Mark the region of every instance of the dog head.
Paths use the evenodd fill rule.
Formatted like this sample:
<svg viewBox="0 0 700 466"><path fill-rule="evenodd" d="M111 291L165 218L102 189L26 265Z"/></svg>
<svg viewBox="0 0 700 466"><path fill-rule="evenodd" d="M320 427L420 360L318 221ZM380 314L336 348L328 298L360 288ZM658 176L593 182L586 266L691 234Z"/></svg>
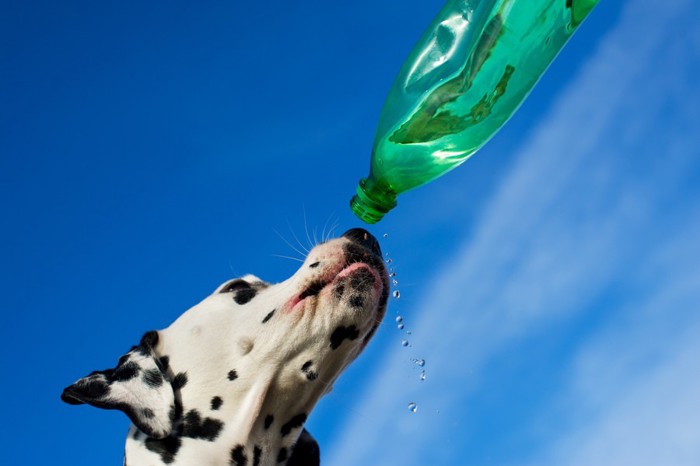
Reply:
<svg viewBox="0 0 700 466"><path fill-rule="evenodd" d="M382 320L388 297L388 279L377 240L363 229L353 229L338 238L316 246L296 273L283 283L271 284L251 275L226 282L200 303L183 314L167 329L146 334L140 344L120 359L116 368L92 373L66 389L61 398L71 404L85 404L124 411L134 424L126 449L127 463L137 465L158 458L165 464L219 464L223 455L232 464L259 463L317 464L318 448L312 438L302 428L312 408L350 362L362 351Z"/></svg>

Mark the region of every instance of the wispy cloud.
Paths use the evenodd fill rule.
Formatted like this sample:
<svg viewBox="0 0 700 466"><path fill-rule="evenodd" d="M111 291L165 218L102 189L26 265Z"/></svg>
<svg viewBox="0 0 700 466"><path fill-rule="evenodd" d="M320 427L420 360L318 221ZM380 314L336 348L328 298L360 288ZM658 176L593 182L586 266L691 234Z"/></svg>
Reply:
<svg viewBox="0 0 700 466"><path fill-rule="evenodd" d="M700 464L700 318L700 266L697 260L700 255L700 221L696 220L671 238L667 246L652 256L646 266L647 280L657 281L648 293L639 292L639 299L620 311L604 328L581 348L575 358L570 381L566 390L552 402L552 410L542 415L551 425L561 425L564 418L570 427L554 434L550 432L542 438L543 448L528 462L534 466L559 465L670 465L679 466ZM700 219L699 208L694 217Z"/></svg>
<svg viewBox="0 0 700 466"><path fill-rule="evenodd" d="M688 142L692 121L698 122L697 110L683 104L685 99L700 100L692 80L695 72L689 64L699 57L691 1L668 2L637 0L626 5L619 23L601 42L601 46L531 136L496 193L484 207L474 235L466 240L449 265L432 279L417 307L407 314L419 316L412 342L429 361L430 383L406 383L405 349L388 352L361 403L364 416L351 418L337 445L325 455L331 465L384 464L423 464L423 454L435 464L453 464L458 446L445 444L457 418L469 415L468 396L481 388L476 375L495 354L505 350L516 351L524 339L556 330L556 326L593 310L597 301L611 286L624 285L633 293L657 245L677 240L681 252L693 237L670 235L678 228L686 228L688 212L697 213L697 202L684 196L688 177L696 168L697 143ZM700 347L683 346L649 375L659 382L638 392L639 401L649 400L685 369L693 369L691 357ZM680 271L675 266L667 268L668 279L656 283L645 291L661 310L676 293L671 285L699 272L691 268ZM432 412L421 417L408 415L404 405L410 400L423 400ZM556 446L551 447L552 464L637 464L597 462L562 462ZM591 343L580 355L599 354L604 362L607 348L601 343ZM630 345L638 349L645 339L626 334ZM679 108L688 113L657 118L670 108ZM689 312L672 314L693 328ZM580 361L582 374L575 376L577 383L586 384L585 363ZM689 294L683 308L700 303L699 297ZM585 426L570 435L586 436ZM620 405L618 419L624 419L625 407ZM595 455L595 437L587 439ZM612 344L621 335L615 334L604 344ZM562 438L562 452L571 440Z"/></svg>

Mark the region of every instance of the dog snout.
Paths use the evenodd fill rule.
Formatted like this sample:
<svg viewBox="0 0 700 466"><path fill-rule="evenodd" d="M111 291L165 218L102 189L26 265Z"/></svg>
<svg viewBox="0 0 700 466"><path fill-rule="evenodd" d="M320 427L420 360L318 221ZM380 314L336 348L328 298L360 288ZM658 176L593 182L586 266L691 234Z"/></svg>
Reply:
<svg viewBox="0 0 700 466"><path fill-rule="evenodd" d="M344 233L342 237L349 239L355 243L360 245L371 251L371 252L380 257L381 257L381 251L378 240L371 234L366 230L362 228L353 228Z"/></svg>

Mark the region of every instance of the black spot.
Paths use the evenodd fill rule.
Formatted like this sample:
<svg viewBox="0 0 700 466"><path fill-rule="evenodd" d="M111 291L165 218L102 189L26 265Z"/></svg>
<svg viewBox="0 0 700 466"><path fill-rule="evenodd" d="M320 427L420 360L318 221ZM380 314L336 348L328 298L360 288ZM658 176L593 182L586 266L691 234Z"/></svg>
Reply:
<svg viewBox="0 0 700 466"><path fill-rule="evenodd" d="M237 304L242 305L247 303L253 299L257 293L256 289L250 288L248 289L243 289L238 291L235 296L234 300Z"/></svg>
<svg viewBox="0 0 700 466"><path fill-rule="evenodd" d="M143 408L142 411L142 416L147 419L151 419L155 417L155 413L149 408Z"/></svg>
<svg viewBox="0 0 700 466"><path fill-rule="evenodd" d="M317 441L304 429L300 435L297 442L294 446L292 452L286 466L320 466L320 452Z"/></svg>
<svg viewBox="0 0 700 466"><path fill-rule="evenodd" d="M315 268L319 266L320 264L320 262L318 261L316 262L315 262L309 265L309 268Z"/></svg>
<svg viewBox="0 0 700 466"><path fill-rule="evenodd" d="M242 445L238 445L231 450L231 456L229 465L234 466L247 466L247 457L244 452L244 448Z"/></svg>
<svg viewBox="0 0 700 466"><path fill-rule="evenodd" d="M86 381L80 381L64 390L61 396L61 399L68 404L76 405L95 400L99 400L109 394L110 388L103 380L88 380Z"/></svg>
<svg viewBox="0 0 700 466"><path fill-rule="evenodd" d="M144 334L139 344L146 347L151 348L155 347L159 340L159 336L158 332L153 330L154 331L149 331Z"/></svg>
<svg viewBox="0 0 700 466"><path fill-rule="evenodd" d="M323 288L327 284L322 281L318 280L311 283L299 296L299 300L302 300L308 297L314 296L318 295Z"/></svg>
<svg viewBox="0 0 700 466"><path fill-rule="evenodd" d="M159 439L147 438L144 443L147 449L160 455L163 463L168 464L173 463L181 444L181 439L170 436L163 439Z"/></svg>
<svg viewBox="0 0 700 466"><path fill-rule="evenodd" d="M158 369L150 369L143 372L142 378L143 382L150 388L155 388L160 387L163 383L163 377L161 373Z"/></svg>
<svg viewBox="0 0 700 466"><path fill-rule="evenodd" d="M187 412L184 418L182 436L187 437L212 441L216 439L223 427L223 423L217 419L209 418L208 417L203 419L197 410L194 409Z"/></svg>
<svg viewBox="0 0 700 466"><path fill-rule="evenodd" d="M343 247L343 249L346 259L348 265L360 262L368 264L378 270L382 270L384 267L383 261L381 257L381 252L377 251L371 251L364 247L354 243L346 243Z"/></svg>
<svg viewBox="0 0 700 466"><path fill-rule="evenodd" d="M341 283L342 284L337 285L334 290L334 295L336 298L337 299L341 299L344 293L345 289L345 285Z"/></svg>
<svg viewBox="0 0 700 466"><path fill-rule="evenodd" d="M106 383L100 380L90 380L81 387L81 391L89 398L93 399L97 399L102 398L108 395L111 389L109 387Z"/></svg>
<svg viewBox="0 0 700 466"><path fill-rule="evenodd" d="M274 420L274 419L273 415L269 414L268 414L265 419L264 422L264 428L266 431L270 427Z"/></svg>
<svg viewBox="0 0 700 466"><path fill-rule="evenodd" d="M183 409L181 402L177 399L176 399L173 405L170 406L169 414L169 418L172 423L174 424L182 417Z"/></svg>
<svg viewBox="0 0 700 466"><path fill-rule="evenodd" d="M274 309L266 315L262 321L263 324L266 323L272 318L276 311L276 309Z"/></svg>
<svg viewBox="0 0 700 466"><path fill-rule="evenodd" d="M228 380L233 381L237 379L238 377L237 371L236 370L233 370L229 371L227 376L228 378Z"/></svg>
<svg viewBox="0 0 700 466"><path fill-rule="evenodd" d="M137 429L135 429L132 435L133 440L138 441L140 440L141 435L141 431Z"/></svg>
<svg viewBox="0 0 700 466"><path fill-rule="evenodd" d="M181 372L176 375L172 382L173 391L174 390L179 390L181 389L187 384L188 380L187 373L185 372Z"/></svg>
<svg viewBox="0 0 700 466"><path fill-rule="evenodd" d="M277 461L279 463L286 461L288 455L287 450L286 448L281 448L278 454Z"/></svg>
<svg viewBox="0 0 700 466"><path fill-rule="evenodd" d="M572 4L572 0L566 0L566 8L571 8Z"/></svg>
<svg viewBox="0 0 700 466"><path fill-rule="evenodd" d="M246 289L250 289L251 285L243 279L235 279L226 284L220 291L220 293L226 293Z"/></svg>
<svg viewBox="0 0 700 466"><path fill-rule="evenodd" d="M222 406L223 402L222 398L218 396L216 396L212 398L211 403L211 409L213 410L217 410Z"/></svg>
<svg viewBox="0 0 700 466"><path fill-rule="evenodd" d="M350 298L349 302L351 306L351 307L358 308L362 308L365 304L365 300L363 296L359 295L354 295Z"/></svg>
<svg viewBox="0 0 700 466"><path fill-rule="evenodd" d="M356 290L360 292L365 292L369 291L372 285L374 284L375 278L371 271L366 268L362 268L352 273L350 281L350 286Z"/></svg>
<svg viewBox="0 0 700 466"><path fill-rule="evenodd" d="M330 338L330 345L333 350L337 349L342 343L345 339L354 340L359 336L359 331L356 326L352 325L348 327L342 326L337 327L332 334Z"/></svg>
<svg viewBox="0 0 700 466"><path fill-rule="evenodd" d="M128 362L123 364L116 368L112 374L111 380L118 382L125 382L134 378L139 374L140 368L136 363L132 362Z"/></svg>
<svg viewBox="0 0 700 466"><path fill-rule="evenodd" d="M254 446L254 451L253 466L259 466L262 451L258 445Z"/></svg>
<svg viewBox="0 0 700 466"><path fill-rule="evenodd" d="M289 434L292 429L300 427L306 422L307 416L305 413L301 413L294 416L288 422L283 425L280 431L283 437Z"/></svg>
<svg viewBox="0 0 700 466"><path fill-rule="evenodd" d="M150 331L145 333L142 337L138 346L134 348L135 351L145 356L150 356L153 349L157 344L159 340L159 336L157 331Z"/></svg>
<svg viewBox="0 0 700 466"><path fill-rule="evenodd" d="M169 356L165 355L167 356L163 356L157 360L159 367L161 371L166 372L169 367Z"/></svg>
<svg viewBox="0 0 700 466"><path fill-rule="evenodd" d="M303 364L301 370L306 376L309 381L312 381L317 379L318 377L318 373L310 369L313 364L313 361L309 360Z"/></svg>

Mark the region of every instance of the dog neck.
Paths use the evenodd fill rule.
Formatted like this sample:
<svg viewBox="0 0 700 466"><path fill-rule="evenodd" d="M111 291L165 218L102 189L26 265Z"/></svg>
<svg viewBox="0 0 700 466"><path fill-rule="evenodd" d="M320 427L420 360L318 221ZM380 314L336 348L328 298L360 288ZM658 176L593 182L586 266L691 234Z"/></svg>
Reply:
<svg viewBox="0 0 700 466"><path fill-rule="evenodd" d="M228 334L235 342L229 355L221 356L219 342L223 339L222 335L203 335L207 330L195 329L186 317L162 332L155 350L159 359L167 365L166 370L175 394L175 408L172 412L173 428L172 438L158 441L143 438L135 429L127 440L126 453L127 464L141 464L140 458L146 458L156 452L166 464L169 456L177 457L175 464L220 464L222 457L229 458L232 465L295 464L292 458L318 454L318 448L314 440L303 428L309 414L317 402L330 388L345 361L339 360L336 367L328 365L320 378L313 361L305 359L305 351L297 355L274 348L265 349L266 341L256 341L254 351L250 341ZM201 448L178 448L192 442L204 442ZM196 343L198 351L186 351ZM185 333L182 326L191 329ZM325 380L329 375L334 379Z"/></svg>

